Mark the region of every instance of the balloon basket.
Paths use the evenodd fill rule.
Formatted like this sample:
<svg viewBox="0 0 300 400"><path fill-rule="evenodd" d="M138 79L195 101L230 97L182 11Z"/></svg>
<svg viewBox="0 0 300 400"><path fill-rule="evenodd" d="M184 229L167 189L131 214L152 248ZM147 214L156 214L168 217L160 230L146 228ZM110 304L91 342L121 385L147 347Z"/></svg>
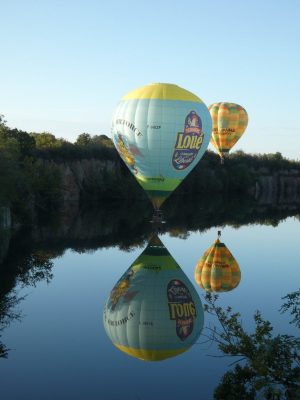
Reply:
<svg viewBox="0 0 300 400"><path fill-rule="evenodd" d="M164 220L164 216L162 211L158 209L155 209L154 214L153 212L152 220L150 221L153 225L153 229L154 228L156 232L161 232L162 230L162 226L167 222Z"/></svg>

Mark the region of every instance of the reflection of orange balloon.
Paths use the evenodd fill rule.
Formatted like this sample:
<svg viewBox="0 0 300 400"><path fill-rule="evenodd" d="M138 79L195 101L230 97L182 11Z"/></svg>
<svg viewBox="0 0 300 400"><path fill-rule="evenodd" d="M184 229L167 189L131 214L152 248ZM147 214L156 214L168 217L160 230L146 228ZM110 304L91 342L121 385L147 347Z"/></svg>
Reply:
<svg viewBox="0 0 300 400"><path fill-rule="evenodd" d="M215 103L209 106L209 110L211 115L213 124L212 129L212 134L210 143L216 148L222 159L224 158L224 154L229 152L230 150L243 134L246 129L248 122L248 116L246 110L238 104L225 102Z"/></svg>
<svg viewBox="0 0 300 400"><path fill-rule="evenodd" d="M198 285L205 290L208 291L222 292L229 291L237 287L241 279L241 272L238 264L226 246L217 239L214 243L204 254L197 263L195 270L195 279Z"/></svg>

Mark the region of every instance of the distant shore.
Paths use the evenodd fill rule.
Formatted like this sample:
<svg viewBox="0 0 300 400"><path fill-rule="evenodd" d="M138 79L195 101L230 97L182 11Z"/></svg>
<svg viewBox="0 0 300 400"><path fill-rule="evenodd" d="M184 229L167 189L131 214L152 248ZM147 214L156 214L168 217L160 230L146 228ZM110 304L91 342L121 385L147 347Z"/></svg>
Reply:
<svg viewBox="0 0 300 400"><path fill-rule="evenodd" d="M50 133L30 133L7 127L4 121L0 117L0 188L0 227L11 226L31 226L48 217L69 208L79 209L88 204L96 204L106 200L147 200L145 194L117 153L111 140L105 135L90 136L86 133L79 135L74 144L62 139L58 139ZM259 201L265 204L300 204L300 162L286 159L279 152L274 154L247 154L241 151L234 152L227 157L224 166L220 164L219 156L208 149L200 161L162 208L168 208L175 197L185 195L192 196L199 195L206 199L232 199L240 196L252 201Z"/></svg>

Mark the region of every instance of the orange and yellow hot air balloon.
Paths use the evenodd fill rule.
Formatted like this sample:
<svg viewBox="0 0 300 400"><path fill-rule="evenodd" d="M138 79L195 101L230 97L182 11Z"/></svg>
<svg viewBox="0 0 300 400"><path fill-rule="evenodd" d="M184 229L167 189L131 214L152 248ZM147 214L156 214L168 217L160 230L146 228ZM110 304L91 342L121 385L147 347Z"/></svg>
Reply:
<svg viewBox="0 0 300 400"><path fill-rule="evenodd" d="M194 275L197 284L206 291L223 292L230 291L237 287L241 279L241 272L238 264L233 256L224 243L221 243L219 237L218 238L199 260L196 266Z"/></svg>
<svg viewBox="0 0 300 400"><path fill-rule="evenodd" d="M220 103L215 103L209 106L209 110L212 118L212 134L210 143L216 148L221 158L221 162L224 163L224 155L230 151L230 150L241 137L246 129L248 124L248 115L245 109L238 104L226 102L218 102Z"/></svg>

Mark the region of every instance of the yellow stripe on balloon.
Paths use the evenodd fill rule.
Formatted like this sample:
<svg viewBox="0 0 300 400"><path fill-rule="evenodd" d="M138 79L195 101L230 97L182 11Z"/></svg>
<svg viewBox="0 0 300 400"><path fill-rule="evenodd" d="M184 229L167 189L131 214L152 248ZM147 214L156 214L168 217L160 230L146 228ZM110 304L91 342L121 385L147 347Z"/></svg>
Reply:
<svg viewBox="0 0 300 400"><path fill-rule="evenodd" d="M137 99L153 99L172 100L191 101L200 103L204 103L199 97L188 91L174 84L162 83L154 83L142 87L135 90L129 93L122 98L122 100Z"/></svg>
<svg viewBox="0 0 300 400"><path fill-rule="evenodd" d="M174 357L186 351L190 346L189 346L182 348L177 349L159 350L140 349L127 347L116 343L113 344L118 348L118 349L127 354L131 356L135 357L144 361L158 361L166 359L172 357Z"/></svg>

